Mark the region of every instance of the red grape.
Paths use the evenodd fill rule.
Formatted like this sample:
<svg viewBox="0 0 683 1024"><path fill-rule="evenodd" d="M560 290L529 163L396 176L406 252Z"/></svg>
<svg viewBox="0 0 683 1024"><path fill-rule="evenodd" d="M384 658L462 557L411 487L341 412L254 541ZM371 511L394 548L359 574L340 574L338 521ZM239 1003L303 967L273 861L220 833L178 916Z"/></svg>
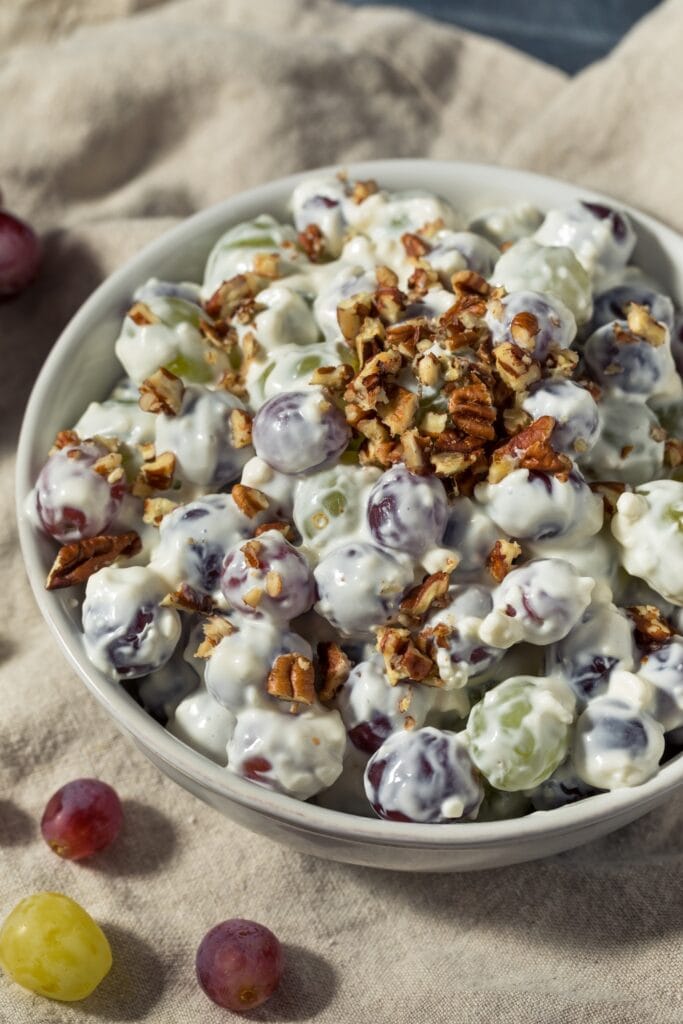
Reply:
<svg viewBox="0 0 683 1024"><path fill-rule="evenodd" d="M42 836L54 852L65 859L78 860L88 857L110 845L118 835L123 821L123 814L119 797L111 786L97 779L83 778L67 783L52 796L45 809L41 822Z"/></svg>
<svg viewBox="0 0 683 1024"><path fill-rule="evenodd" d="M263 1003L274 993L281 979L284 963L282 947L276 936L266 927L253 921L237 918L219 923L204 936L196 954L196 970L198 982L207 996L220 1006L238 1012L249 1010Z"/></svg>
<svg viewBox="0 0 683 1024"><path fill-rule="evenodd" d="M0 297L15 295L26 287L32 280L37 272L41 257L41 248L37 236L27 224L5 211L0 211Z"/></svg>

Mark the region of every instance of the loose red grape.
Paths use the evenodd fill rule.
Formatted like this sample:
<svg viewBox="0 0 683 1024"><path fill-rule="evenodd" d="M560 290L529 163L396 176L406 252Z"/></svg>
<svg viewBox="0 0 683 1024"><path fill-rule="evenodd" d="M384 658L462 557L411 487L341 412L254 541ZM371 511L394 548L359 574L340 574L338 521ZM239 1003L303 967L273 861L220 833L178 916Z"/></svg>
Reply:
<svg viewBox="0 0 683 1024"><path fill-rule="evenodd" d="M5 211L0 211L0 296L12 296L24 289L33 279L37 272L41 257L41 248L37 236L27 224Z"/></svg>
<svg viewBox="0 0 683 1024"><path fill-rule="evenodd" d="M115 840L122 826L123 814L119 797L111 786L97 779L83 778L67 783L52 796L45 809L41 822L42 836L54 852L65 859L78 860L88 857L107 847Z"/></svg>
<svg viewBox="0 0 683 1024"><path fill-rule="evenodd" d="M250 1010L265 1002L275 991L281 979L284 963L282 947L276 936L266 927L253 921L237 918L219 923L204 936L196 954L196 970L198 982L207 996L220 1006L238 1012Z"/></svg>

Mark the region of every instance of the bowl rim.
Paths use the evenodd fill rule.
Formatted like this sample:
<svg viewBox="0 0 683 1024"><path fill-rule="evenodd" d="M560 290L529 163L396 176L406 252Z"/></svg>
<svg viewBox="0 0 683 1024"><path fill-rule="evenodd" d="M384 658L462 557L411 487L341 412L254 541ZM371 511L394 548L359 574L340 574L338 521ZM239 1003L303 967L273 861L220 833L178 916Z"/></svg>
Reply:
<svg viewBox="0 0 683 1024"><path fill-rule="evenodd" d="M535 811L523 817L483 822L452 822L435 829L434 824L394 822L362 817L295 799L245 780L180 741L147 713L120 685L108 679L87 661L78 632L53 594L44 589L44 566L38 544L38 535L23 511L25 498L33 484L31 471L34 442L42 409L50 402L51 382L84 342L83 330L111 291L140 284L139 265L187 242L207 228L228 227L240 219L240 208L261 203L264 212L281 205L298 183L314 175L334 174L342 167L354 176L380 178L397 173L406 178L404 188L420 188L420 174L428 170L470 176L493 193L507 182L527 193L529 202L539 201L539 194L563 193L567 201L582 197L620 207L667 245L683 246L683 238L661 222L605 194L544 175L485 164L442 160L396 158L329 165L289 175L238 193L195 214L160 235L102 281L65 326L48 355L33 386L22 421L16 457L16 510L20 545L28 578L39 608L69 664L122 731L128 734L153 762L186 779L194 792L199 787L246 809L300 831L348 843L448 850L490 848L584 831L613 819L640 816L683 785L683 754L667 762L653 778L637 787L606 792L550 811Z"/></svg>

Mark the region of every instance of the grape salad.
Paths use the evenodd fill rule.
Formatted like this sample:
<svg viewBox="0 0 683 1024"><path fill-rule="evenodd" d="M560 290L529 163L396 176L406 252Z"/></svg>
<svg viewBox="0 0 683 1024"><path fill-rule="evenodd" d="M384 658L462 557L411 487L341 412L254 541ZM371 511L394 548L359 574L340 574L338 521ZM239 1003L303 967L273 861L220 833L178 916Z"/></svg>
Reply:
<svg viewBox="0 0 683 1024"><path fill-rule="evenodd" d="M114 345L123 372L116 388L59 433L26 503L27 516L59 546L46 586L76 588L87 657L183 743L256 785L348 813L435 824L497 819L553 809L607 790L642 784L683 747L683 449L681 316L657 282L631 261L637 234L625 212L581 201L543 213L526 204L465 214L426 190L396 192L342 174L305 179L293 191L287 224L266 213L228 229L209 252L202 282L146 281L136 289Z"/></svg>

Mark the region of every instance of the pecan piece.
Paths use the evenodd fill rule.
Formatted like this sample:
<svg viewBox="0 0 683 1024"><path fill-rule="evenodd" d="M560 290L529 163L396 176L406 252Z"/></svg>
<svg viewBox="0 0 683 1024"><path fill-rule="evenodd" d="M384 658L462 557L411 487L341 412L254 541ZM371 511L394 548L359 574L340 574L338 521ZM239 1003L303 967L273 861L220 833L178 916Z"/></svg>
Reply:
<svg viewBox="0 0 683 1024"><path fill-rule="evenodd" d="M505 342L492 349L497 372L502 381L513 391L518 392L527 390L531 384L539 380L541 376L541 370L540 365L530 352L511 342Z"/></svg>
<svg viewBox="0 0 683 1024"><path fill-rule="evenodd" d="M372 296L368 293L361 293L341 301L337 307L337 320L345 340L353 340L358 333L365 318L370 316L372 308Z"/></svg>
<svg viewBox="0 0 683 1024"><path fill-rule="evenodd" d="M280 275L280 271L279 262L280 258L278 253L274 252L260 252L255 255L252 263L254 271L258 276L267 278L271 280L277 279Z"/></svg>
<svg viewBox="0 0 683 1024"><path fill-rule="evenodd" d="M320 642L317 647L318 667L318 696L322 702L330 702L345 683L351 670L351 662L339 645L333 642Z"/></svg>
<svg viewBox="0 0 683 1024"><path fill-rule="evenodd" d="M293 527L289 523L282 521L274 521L261 524L254 530L254 537L258 537L262 534L271 530L275 530L281 533L286 540L292 541L294 538L294 532Z"/></svg>
<svg viewBox="0 0 683 1024"><path fill-rule="evenodd" d="M550 438L555 425L554 417L544 416L536 420L527 428L494 450L489 471L489 482L497 483L514 470L520 468L553 474L568 474L572 467L572 462L568 457L555 451L550 444Z"/></svg>
<svg viewBox="0 0 683 1024"><path fill-rule="evenodd" d="M666 342L668 334L666 326L662 323L655 320L645 306L633 302L628 305L627 320L629 330L640 339L644 340L654 347L659 347Z"/></svg>
<svg viewBox="0 0 683 1024"><path fill-rule="evenodd" d="M164 491L171 487L176 464L175 455L171 452L163 452L154 459L143 463L140 468L138 475L132 486L133 495L144 498L150 496L154 490Z"/></svg>
<svg viewBox="0 0 683 1024"><path fill-rule="evenodd" d="M396 288L398 285L399 279L396 273L387 266L379 265L381 266L376 267L375 273L378 287L391 288Z"/></svg>
<svg viewBox="0 0 683 1024"><path fill-rule="evenodd" d="M252 443L252 416L244 410L238 409L233 409L229 416L231 439L233 445L237 450L248 446Z"/></svg>
<svg viewBox="0 0 683 1024"><path fill-rule="evenodd" d="M438 572L430 575L420 584L410 590L406 596L401 602L400 607L401 611L415 618L419 618L427 613L435 601L445 596L449 587L450 577L448 572Z"/></svg>
<svg viewBox="0 0 683 1024"><path fill-rule="evenodd" d="M317 385L325 387L331 391L339 391L344 389L352 379L354 375L354 369L348 364L343 363L332 366L321 366L314 371L309 381L310 385Z"/></svg>
<svg viewBox="0 0 683 1024"><path fill-rule="evenodd" d="M269 500L266 494L257 489L240 484L235 484L231 491L233 499L241 512L249 518L254 518L258 513L266 510L269 505Z"/></svg>
<svg viewBox="0 0 683 1024"><path fill-rule="evenodd" d="M513 340L516 345L523 349L531 351L535 350L535 340L540 331L540 326L537 317L532 313L525 311L521 311L514 316L510 325L510 333Z"/></svg>
<svg viewBox="0 0 683 1024"><path fill-rule="evenodd" d="M407 296L396 287L379 287L375 293L374 298L374 304L377 314L384 324L391 325L395 324L399 319L407 304Z"/></svg>
<svg viewBox="0 0 683 1024"><path fill-rule="evenodd" d="M159 526L163 518L178 507L178 504L168 499L160 497L152 497L144 499L143 514L143 522L148 525Z"/></svg>
<svg viewBox="0 0 683 1024"><path fill-rule="evenodd" d="M278 656L275 661L267 678L266 688L269 695L299 704L312 705L315 699L315 675L312 662L305 656L295 653L290 653Z"/></svg>
<svg viewBox="0 0 683 1024"><path fill-rule="evenodd" d="M395 386L387 402L380 405L377 410L382 422L386 425L393 436L399 436L412 427L419 407L419 398L417 394L399 386Z"/></svg>
<svg viewBox="0 0 683 1024"><path fill-rule="evenodd" d="M57 434L49 453L51 455L56 451L67 447L79 445L81 440L78 434L75 430L60 430Z"/></svg>
<svg viewBox="0 0 683 1024"><path fill-rule="evenodd" d="M665 442L664 462L668 467L675 468L679 466L683 463L683 441L676 438L668 438Z"/></svg>
<svg viewBox="0 0 683 1024"><path fill-rule="evenodd" d="M625 492L626 488L625 483L618 481L601 481L588 484L592 491L602 497L604 506L605 514L610 516L615 513L618 500L621 495Z"/></svg>
<svg viewBox="0 0 683 1024"><path fill-rule="evenodd" d="M493 577L499 584L513 568L514 561L522 554L522 549L518 542L500 539L497 540L486 559L486 566Z"/></svg>
<svg viewBox="0 0 683 1024"><path fill-rule="evenodd" d="M356 205L360 205L365 199L379 191L379 187L377 183L374 179L370 179L363 181L356 181L353 185L350 194L350 198Z"/></svg>
<svg viewBox="0 0 683 1024"><path fill-rule="evenodd" d="M667 622L659 608L653 605L636 605L627 607L626 611L633 623L635 632L640 641L646 645L654 645L664 642L674 635L674 631Z"/></svg>
<svg viewBox="0 0 683 1024"><path fill-rule="evenodd" d="M401 236L401 242L408 257L418 259L427 255L431 249L431 245L415 233L407 232Z"/></svg>
<svg viewBox="0 0 683 1024"><path fill-rule="evenodd" d="M131 557L141 550L140 536L133 530L120 535L101 535L66 544L61 547L49 572L45 585L48 590L60 589L86 582L89 577L102 568L110 565L120 557Z"/></svg>
<svg viewBox="0 0 683 1024"><path fill-rule="evenodd" d="M377 631L377 648L383 657L388 681L392 686L404 680L423 682L434 675L435 667L433 661L419 650L414 643L410 631L404 628L390 627L380 627Z"/></svg>
<svg viewBox="0 0 683 1024"><path fill-rule="evenodd" d="M211 617L204 622L202 628L204 638L198 647L195 653L196 657L204 659L211 657L215 648L219 645L222 639L231 635L235 632L235 628L228 619L218 615Z"/></svg>
<svg viewBox="0 0 683 1024"><path fill-rule="evenodd" d="M202 594L186 583L181 583L175 591L168 594L161 600L161 605L173 607L179 610L203 614L211 614L214 609L214 602L208 594Z"/></svg>
<svg viewBox="0 0 683 1024"><path fill-rule="evenodd" d="M181 408L185 388L181 379L166 368L160 367L157 371L144 381L139 388L140 395L139 406L144 411L157 414L162 413L169 416L176 416Z"/></svg>
<svg viewBox="0 0 683 1024"><path fill-rule="evenodd" d="M325 239L319 226L314 223L309 223L297 236L297 240L300 246L310 261L314 263L320 262L323 258L325 253Z"/></svg>
<svg viewBox="0 0 683 1024"><path fill-rule="evenodd" d="M160 318L152 312L148 305L142 302L137 302L127 311L127 315L137 326L144 326L160 322Z"/></svg>

